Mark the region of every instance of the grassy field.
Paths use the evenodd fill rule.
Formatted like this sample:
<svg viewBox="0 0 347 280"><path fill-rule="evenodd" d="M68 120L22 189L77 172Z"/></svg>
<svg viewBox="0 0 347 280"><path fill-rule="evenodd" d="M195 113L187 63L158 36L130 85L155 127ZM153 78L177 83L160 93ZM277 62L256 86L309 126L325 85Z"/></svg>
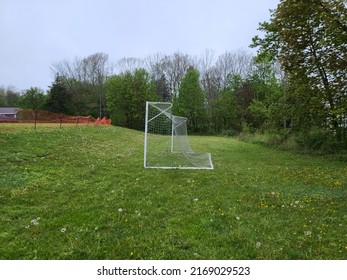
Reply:
<svg viewBox="0 0 347 280"><path fill-rule="evenodd" d="M295 154L222 137L192 137L191 142L194 150L211 152L215 170L147 170L143 168L143 133L116 127L99 127L93 126L56 128L44 127L35 130L18 124L0 125L0 259L347 259L347 208L346 204L347 176L347 164L330 158Z"/></svg>

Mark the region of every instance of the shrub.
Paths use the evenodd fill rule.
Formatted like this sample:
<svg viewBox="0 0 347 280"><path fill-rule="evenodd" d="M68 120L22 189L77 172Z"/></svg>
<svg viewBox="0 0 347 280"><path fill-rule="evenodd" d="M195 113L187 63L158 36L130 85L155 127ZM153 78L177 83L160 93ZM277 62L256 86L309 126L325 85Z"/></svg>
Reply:
<svg viewBox="0 0 347 280"><path fill-rule="evenodd" d="M310 151L316 151L322 153L332 153L337 151L339 147L338 143L333 136L332 134L327 131L317 128L313 128L312 130L299 134L295 139L299 146Z"/></svg>
<svg viewBox="0 0 347 280"><path fill-rule="evenodd" d="M223 130L221 134L221 135L225 136L229 136L231 137L236 136L240 133L239 132L233 129L225 129L227 130Z"/></svg>

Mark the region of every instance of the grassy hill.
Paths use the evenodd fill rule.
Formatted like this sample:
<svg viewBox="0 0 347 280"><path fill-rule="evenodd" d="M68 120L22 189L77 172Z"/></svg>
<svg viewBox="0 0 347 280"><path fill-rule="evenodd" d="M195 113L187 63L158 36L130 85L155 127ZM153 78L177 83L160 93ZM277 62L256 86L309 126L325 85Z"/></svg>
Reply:
<svg viewBox="0 0 347 280"><path fill-rule="evenodd" d="M347 168L346 163L335 161L328 158L294 154L222 137L191 137L191 143L194 149L211 153L215 170L147 170L143 168L143 133L116 127L86 127L26 129L0 124L0 259L347 259L346 231L347 217L346 210Z"/></svg>

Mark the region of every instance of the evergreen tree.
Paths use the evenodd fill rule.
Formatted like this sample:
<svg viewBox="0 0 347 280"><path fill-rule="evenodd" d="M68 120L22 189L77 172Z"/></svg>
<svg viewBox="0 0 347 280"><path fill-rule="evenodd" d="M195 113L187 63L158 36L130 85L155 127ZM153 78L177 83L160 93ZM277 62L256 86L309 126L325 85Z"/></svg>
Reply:
<svg viewBox="0 0 347 280"><path fill-rule="evenodd" d="M157 93L159 100L167 102L170 102L171 100L171 96L169 86L166 78L164 74L162 74L160 78L156 80L155 81L155 82Z"/></svg>
<svg viewBox="0 0 347 280"><path fill-rule="evenodd" d="M64 80L58 75L57 75L54 82L50 88L49 92L48 93L48 97L46 103L46 109L49 111L57 113L66 114L72 114L70 106L71 102L71 97L68 93L67 88L64 83Z"/></svg>

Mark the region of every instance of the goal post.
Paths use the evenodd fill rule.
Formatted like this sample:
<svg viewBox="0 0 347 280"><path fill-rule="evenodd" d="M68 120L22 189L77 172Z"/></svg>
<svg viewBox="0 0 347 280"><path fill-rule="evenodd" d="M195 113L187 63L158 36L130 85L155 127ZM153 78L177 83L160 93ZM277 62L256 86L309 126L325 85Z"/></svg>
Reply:
<svg viewBox="0 0 347 280"><path fill-rule="evenodd" d="M173 115L172 112L172 103L166 102L146 102L145 130L144 143L144 168L185 169L213 169L213 166L210 153L204 153L196 152L191 148L187 132L187 118Z"/></svg>

